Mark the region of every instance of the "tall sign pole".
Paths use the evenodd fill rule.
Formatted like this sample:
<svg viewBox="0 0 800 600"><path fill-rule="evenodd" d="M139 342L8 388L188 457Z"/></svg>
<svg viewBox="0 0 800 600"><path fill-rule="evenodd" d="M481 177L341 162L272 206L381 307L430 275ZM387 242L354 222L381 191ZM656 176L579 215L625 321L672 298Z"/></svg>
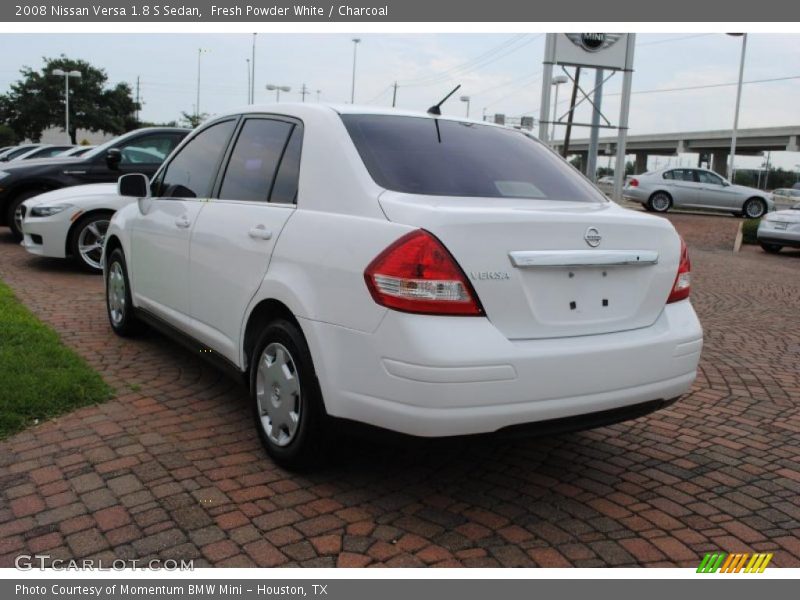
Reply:
<svg viewBox="0 0 800 600"><path fill-rule="evenodd" d="M586 170L585 174L594 182L596 182L597 163L599 140L599 130L602 101L603 84L604 70L599 68L595 70L595 89L593 99L592 125L587 160Z"/></svg>
<svg viewBox="0 0 800 600"><path fill-rule="evenodd" d="M625 178L625 164L627 133L628 127L633 69L635 34L631 33L627 35L627 42L625 66L623 72L623 80L620 113L618 128L618 135L616 161L614 175L613 197L615 201L620 201L622 197L622 191Z"/></svg>
<svg viewBox="0 0 800 600"><path fill-rule="evenodd" d="M543 64L542 89L541 96L539 120L539 139L546 143L551 141L548 136L548 132L550 124L550 103L551 85L553 70L553 66L555 58L556 34L552 33L546 34L545 49L545 54Z"/></svg>

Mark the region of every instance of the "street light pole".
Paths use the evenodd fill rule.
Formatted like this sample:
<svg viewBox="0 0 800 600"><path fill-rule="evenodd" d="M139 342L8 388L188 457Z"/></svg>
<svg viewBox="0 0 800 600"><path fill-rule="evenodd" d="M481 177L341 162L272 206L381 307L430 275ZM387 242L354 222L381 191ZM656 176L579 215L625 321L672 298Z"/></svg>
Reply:
<svg viewBox="0 0 800 600"><path fill-rule="evenodd" d="M79 78L78 79L82 77L82 72L75 70L69 71L65 71L61 69L56 69L51 72L57 76L63 76L65 79L65 130L71 141L72 141L70 130L69 92L69 77Z"/></svg>
<svg viewBox="0 0 800 600"><path fill-rule="evenodd" d="M246 57L247 69L247 104L251 104L251 97L252 93L251 80L250 59Z"/></svg>
<svg viewBox="0 0 800 600"><path fill-rule="evenodd" d="M198 48L197 73L197 79L196 102L196 109L195 116L199 121L200 113L200 93L201 71L201 55L210 51L202 48Z"/></svg>
<svg viewBox="0 0 800 600"><path fill-rule="evenodd" d="M353 38L352 41L354 43L353 52L353 64L352 73L351 96L351 104L354 104L355 88L356 65L357 55L357 48L362 39L358 38Z"/></svg>
<svg viewBox="0 0 800 600"><path fill-rule="evenodd" d="M264 87L269 91L276 91L276 102L280 102L280 91L287 92L287 93L291 91L291 86L285 86L273 84L268 84Z"/></svg>
<svg viewBox="0 0 800 600"><path fill-rule="evenodd" d="M727 34L734 36L742 36L742 41L741 52L735 109L734 119L731 142L730 157L728 171L727 175L730 182L734 183L735 171L735 157L739 117L743 78L743 73L746 55L747 33L742 34Z"/></svg>

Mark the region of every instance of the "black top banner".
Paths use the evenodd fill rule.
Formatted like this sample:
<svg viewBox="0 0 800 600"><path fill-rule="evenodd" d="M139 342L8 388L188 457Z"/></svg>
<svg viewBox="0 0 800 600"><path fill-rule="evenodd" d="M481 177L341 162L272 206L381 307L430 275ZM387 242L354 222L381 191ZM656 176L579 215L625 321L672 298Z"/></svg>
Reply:
<svg viewBox="0 0 800 600"><path fill-rule="evenodd" d="M800 22L800 3L783 0L761 0L757 3L740 0L672 0L668 2L645 2L641 0L572 0L568 2L554 2L550 0L357 0L332 2L328 0L289 1L257 0L187 0L172 2L129 0L63 0L52 2L13 1L0 3L0 21L13 22L384 22L730 22Z"/></svg>

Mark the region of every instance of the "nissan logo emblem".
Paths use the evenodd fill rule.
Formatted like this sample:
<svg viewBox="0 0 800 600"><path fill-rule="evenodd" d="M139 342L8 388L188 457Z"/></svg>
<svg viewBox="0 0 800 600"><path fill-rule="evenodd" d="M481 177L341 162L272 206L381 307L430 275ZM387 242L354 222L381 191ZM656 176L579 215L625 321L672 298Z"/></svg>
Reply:
<svg viewBox="0 0 800 600"><path fill-rule="evenodd" d="M584 239L590 247L597 247L601 243L602 237L599 232L597 228L593 227L589 227L585 232Z"/></svg>

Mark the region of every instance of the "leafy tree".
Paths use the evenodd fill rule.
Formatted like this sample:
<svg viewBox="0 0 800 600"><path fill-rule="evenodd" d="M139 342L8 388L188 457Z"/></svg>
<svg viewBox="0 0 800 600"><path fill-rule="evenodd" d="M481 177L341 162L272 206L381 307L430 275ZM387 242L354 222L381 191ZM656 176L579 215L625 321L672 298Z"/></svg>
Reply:
<svg viewBox="0 0 800 600"><path fill-rule="evenodd" d="M202 123L209 117L208 113L202 113L198 115L194 114L190 114L186 112L181 112L181 122L187 126L193 129L200 125Z"/></svg>
<svg viewBox="0 0 800 600"><path fill-rule="evenodd" d="M6 125L0 125L0 147L10 146L15 144L17 136L13 129Z"/></svg>
<svg viewBox="0 0 800 600"><path fill-rule="evenodd" d="M0 97L0 120L10 126L20 139L29 138L35 141L40 139L42 131L52 126L63 126L65 121L65 77L52 74L57 68L66 71L78 70L83 75L79 78L70 78L70 129L68 133L73 144L77 143L76 138L77 128L119 134L136 128L135 112L140 106L132 99L130 86L124 82L112 87L106 87L108 78L104 70L96 68L84 61L70 59L62 55L57 58L43 58L44 66L40 72L25 66L21 71L22 79L11 85L10 92Z"/></svg>

